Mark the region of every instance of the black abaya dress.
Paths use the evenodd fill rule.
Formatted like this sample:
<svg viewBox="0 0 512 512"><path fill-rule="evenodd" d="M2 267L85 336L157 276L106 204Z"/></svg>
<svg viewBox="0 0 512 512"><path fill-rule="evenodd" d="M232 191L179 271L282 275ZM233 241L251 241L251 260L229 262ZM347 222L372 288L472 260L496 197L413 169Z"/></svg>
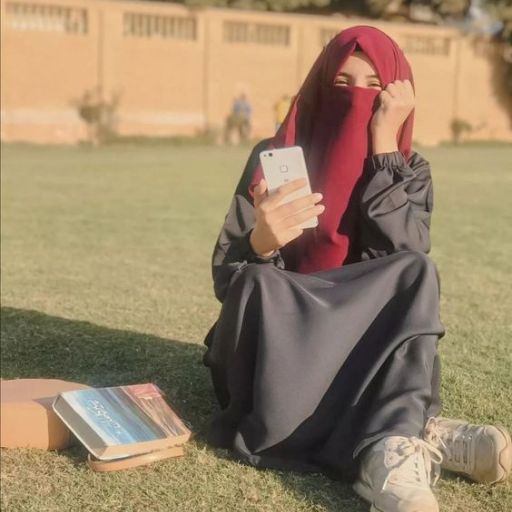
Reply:
<svg viewBox="0 0 512 512"><path fill-rule="evenodd" d="M429 230L432 207L432 186L429 163L414 150L408 162L399 151L368 156L360 186L354 193L353 203L359 210L358 240L352 246L349 262L338 268L307 274L287 270L280 251L269 258L258 257L251 249L249 237L255 222L255 211L247 190L260 153L267 143L265 139L254 148L240 180L213 252L212 267L215 295L222 305L219 317L206 336L207 350L202 361L210 370L220 410L214 414L208 430L208 440L213 446L228 448L241 460L255 466L331 473L350 480L356 476L358 455L364 447L387 435L421 436L428 417L438 414L440 409L438 340L445 333L439 317L439 282L435 266L426 254L430 248Z"/></svg>

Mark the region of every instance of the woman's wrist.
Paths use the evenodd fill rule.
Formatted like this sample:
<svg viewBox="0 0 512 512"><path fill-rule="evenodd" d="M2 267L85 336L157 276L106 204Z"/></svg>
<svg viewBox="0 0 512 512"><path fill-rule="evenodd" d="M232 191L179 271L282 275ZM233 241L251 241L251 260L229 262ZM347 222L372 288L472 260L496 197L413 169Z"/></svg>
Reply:
<svg viewBox="0 0 512 512"><path fill-rule="evenodd" d="M257 247L257 245L255 248L254 239L254 230L252 230L249 237L249 244L252 251L255 255L261 258L269 258L275 254L277 250L270 251L265 253L261 253Z"/></svg>
<svg viewBox="0 0 512 512"><path fill-rule="evenodd" d="M374 154L387 153L391 152L398 151L398 146L396 138L393 134L395 130L384 130L374 130L372 133L372 153Z"/></svg>

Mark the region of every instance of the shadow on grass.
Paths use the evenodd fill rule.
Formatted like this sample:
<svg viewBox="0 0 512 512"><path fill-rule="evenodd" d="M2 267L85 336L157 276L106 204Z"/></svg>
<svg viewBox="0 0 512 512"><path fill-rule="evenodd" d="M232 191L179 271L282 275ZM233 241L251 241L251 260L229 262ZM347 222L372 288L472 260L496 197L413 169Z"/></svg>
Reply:
<svg viewBox="0 0 512 512"><path fill-rule="evenodd" d="M1 311L1 336L2 344L1 373L3 379L24 378L52 378L78 382L97 387L123 385L135 383L154 382L166 393L168 401L182 418L191 425L196 435L193 442L200 447L205 446L205 435L209 419L216 405L208 371L203 365L202 358L205 348L200 345L174 340L161 338L151 335L103 327L87 322L54 317L36 311L5 307ZM305 475L293 472L275 471L281 482L302 498L328 512L342 510L356 512L368 510L346 485L326 478L319 474ZM66 452L75 465L82 465L86 452L82 447L76 446ZM214 453L219 457L234 460L229 451L214 449Z"/></svg>
<svg viewBox="0 0 512 512"><path fill-rule="evenodd" d="M165 339L150 335L98 326L88 322L65 319L51 316L35 311L3 307L1 311L2 347L1 369L3 378L52 378L79 382L96 387L121 385L148 382L154 382L166 393L168 399L183 418L192 424L195 430L202 430L210 413L214 398L208 381L209 377L202 364L203 347L195 344Z"/></svg>

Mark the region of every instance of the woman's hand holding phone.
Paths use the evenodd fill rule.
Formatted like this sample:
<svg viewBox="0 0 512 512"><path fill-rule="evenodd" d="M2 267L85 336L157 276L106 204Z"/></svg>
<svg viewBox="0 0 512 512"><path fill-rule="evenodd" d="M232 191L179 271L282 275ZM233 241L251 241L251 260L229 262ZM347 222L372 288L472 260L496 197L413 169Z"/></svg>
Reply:
<svg viewBox="0 0 512 512"><path fill-rule="evenodd" d="M322 198L322 194L314 193L282 204L286 196L307 185L306 179L301 178L289 182L281 186L271 193L267 195L267 183L263 178L254 189L254 205L256 213L256 224L250 236L250 243L254 252L260 256L266 257L271 256L274 252L302 234L303 230L300 225L304 222L322 213L326 207L318 203Z"/></svg>

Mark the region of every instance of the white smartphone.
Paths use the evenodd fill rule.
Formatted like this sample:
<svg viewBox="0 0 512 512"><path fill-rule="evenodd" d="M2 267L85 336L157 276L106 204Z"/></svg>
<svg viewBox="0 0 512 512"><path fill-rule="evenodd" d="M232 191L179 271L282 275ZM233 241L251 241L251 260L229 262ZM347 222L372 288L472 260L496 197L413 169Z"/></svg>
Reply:
<svg viewBox="0 0 512 512"><path fill-rule="evenodd" d="M283 204L312 193L308 174L302 148L299 146L292 146L283 148L262 151L259 156L264 176L267 183L269 193L288 182L301 178L305 178L308 182L304 187L288 195ZM318 219L316 216L299 225L304 228L315 228L318 224Z"/></svg>

